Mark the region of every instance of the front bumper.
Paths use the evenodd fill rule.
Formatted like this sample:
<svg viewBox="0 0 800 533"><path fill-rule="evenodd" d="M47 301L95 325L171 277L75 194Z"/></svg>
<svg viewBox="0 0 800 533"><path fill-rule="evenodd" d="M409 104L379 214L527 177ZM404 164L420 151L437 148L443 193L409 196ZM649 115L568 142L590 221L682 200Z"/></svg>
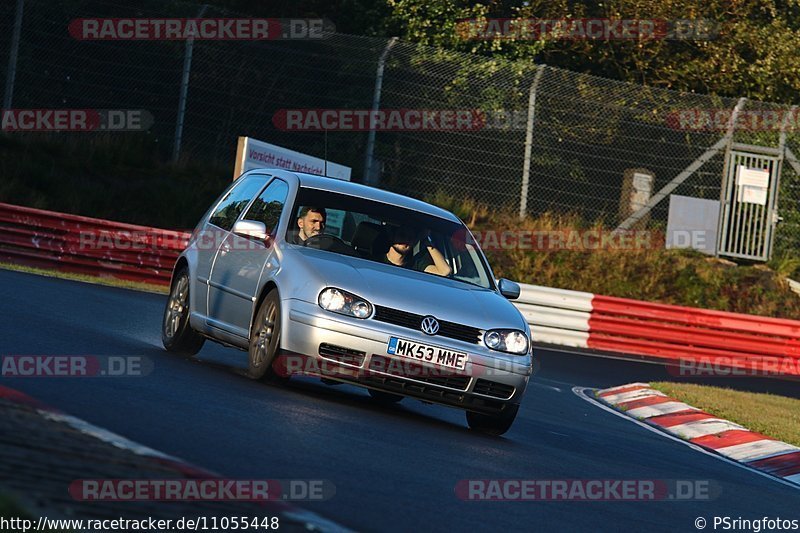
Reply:
<svg viewBox="0 0 800 533"><path fill-rule="evenodd" d="M289 373L298 372L315 375L477 412L494 413L503 411L508 405L519 404L525 391L532 368L530 357L505 355L490 351L484 346L438 336L430 337L419 331L369 319L362 320L334 314L321 309L317 304L288 298L282 302L281 358ZM463 371L450 370L388 354L387 349L390 336L400 337L467 353L469 361Z"/></svg>

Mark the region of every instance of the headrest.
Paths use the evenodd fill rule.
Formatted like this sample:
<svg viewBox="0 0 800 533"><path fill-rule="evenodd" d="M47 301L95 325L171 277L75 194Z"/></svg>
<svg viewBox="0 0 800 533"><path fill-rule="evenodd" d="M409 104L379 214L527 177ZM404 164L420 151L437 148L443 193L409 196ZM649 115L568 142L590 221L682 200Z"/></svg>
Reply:
<svg viewBox="0 0 800 533"><path fill-rule="evenodd" d="M351 243L356 252L364 256L372 256L376 255L375 245L380 241L379 237L383 233L383 229L381 225L371 222L363 221L358 224Z"/></svg>

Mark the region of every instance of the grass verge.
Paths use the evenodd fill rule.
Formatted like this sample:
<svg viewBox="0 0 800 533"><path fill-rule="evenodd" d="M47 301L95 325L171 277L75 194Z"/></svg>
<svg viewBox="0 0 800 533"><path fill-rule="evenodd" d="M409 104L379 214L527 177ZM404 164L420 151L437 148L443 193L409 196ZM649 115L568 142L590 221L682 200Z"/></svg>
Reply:
<svg viewBox="0 0 800 533"><path fill-rule="evenodd" d="M37 527L37 521L31 514L26 511L12 498L4 494L0 494L0 518L11 519L30 520L33 528ZM75 530L62 530L44 529L42 533L70 533ZM23 529L16 529L16 531L23 531ZM11 531L15 531L13 528Z"/></svg>
<svg viewBox="0 0 800 533"><path fill-rule="evenodd" d="M671 397L703 410L720 418L734 422L752 431L758 432L800 447L800 400L771 394L746 392L725 388L702 385L666 382L651 383L651 387L664 393Z"/></svg>
<svg viewBox="0 0 800 533"><path fill-rule="evenodd" d="M34 274L68 280L95 284L115 287L160 294L168 294L169 290L167 287L163 286L138 282L101 277L43 269L7 263L0 263L0 269Z"/></svg>
<svg viewBox="0 0 800 533"><path fill-rule="evenodd" d="M22 518L29 519L30 517L12 498L4 494L0 494L0 517L9 519L12 518Z"/></svg>

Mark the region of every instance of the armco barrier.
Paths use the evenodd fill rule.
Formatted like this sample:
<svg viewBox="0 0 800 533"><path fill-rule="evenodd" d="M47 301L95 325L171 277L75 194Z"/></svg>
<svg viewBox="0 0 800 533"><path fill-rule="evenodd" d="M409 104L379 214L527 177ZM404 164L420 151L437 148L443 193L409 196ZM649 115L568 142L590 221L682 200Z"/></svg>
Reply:
<svg viewBox="0 0 800 533"><path fill-rule="evenodd" d="M514 302L531 327L534 342L563 345L575 347L587 347L589 335L589 320L591 315L593 294L584 292L572 291L529 285L521 285L520 298Z"/></svg>
<svg viewBox="0 0 800 533"><path fill-rule="evenodd" d="M0 261L77 273L164 285L169 284L173 265L188 241L189 233L152 228L0 203Z"/></svg>
<svg viewBox="0 0 800 533"><path fill-rule="evenodd" d="M691 362L745 370L755 375L800 376L800 321L773 318L653 303L581 292L528 285L522 285L520 298L515 302L531 326L534 342L562 345L640 356L645 359L662 361L668 363Z"/></svg>
<svg viewBox="0 0 800 533"><path fill-rule="evenodd" d="M779 369L778 374L800 376L800 321L650 303L583 292L521 284L521 296L515 303L531 326L534 342L634 355L653 360L676 363L682 360L699 360L752 371ZM166 285L169 281L174 262L188 241L188 233L145 227L22 207L0 203L0 261Z"/></svg>

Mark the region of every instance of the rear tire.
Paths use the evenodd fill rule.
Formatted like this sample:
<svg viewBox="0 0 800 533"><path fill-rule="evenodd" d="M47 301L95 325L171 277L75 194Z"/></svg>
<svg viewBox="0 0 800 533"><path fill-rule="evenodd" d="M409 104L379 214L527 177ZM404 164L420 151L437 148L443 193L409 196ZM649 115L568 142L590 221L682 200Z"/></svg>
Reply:
<svg viewBox="0 0 800 533"><path fill-rule="evenodd" d="M399 395L377 390L372 389L368 389L368 391L373 400L378 403L388 405L397 403L403 400L404 396Z"/></svg>
<svg viewBox="0 0 800 533"><path fill-rule="evenodd" d="M251 333L248 354L248 376L253 379L267 379L284 380L288 379L279 377L272 367L279 347L281 316L279 295L276 289L272 289L261 302L255 317Z"/></svg>
<svg viewBox="0 0 800 533"><path fill-rule="evenodd" d="M502 435L508 431L512 425L517 415L519 407L518 405L507 405L502 412L495 415L489 415L467 411L466 418L470 429L491 435L498 436Z"/></svg>
<svg viewBox="0 0 800 533"><path fill-rule="evenodd" d="M162 322L162 343L167 351L186 356L192 356L198 353L206 339L192 329L189 323L190 299L190 282L189 273L187 267L181 267L174 275Z"/></svg>

